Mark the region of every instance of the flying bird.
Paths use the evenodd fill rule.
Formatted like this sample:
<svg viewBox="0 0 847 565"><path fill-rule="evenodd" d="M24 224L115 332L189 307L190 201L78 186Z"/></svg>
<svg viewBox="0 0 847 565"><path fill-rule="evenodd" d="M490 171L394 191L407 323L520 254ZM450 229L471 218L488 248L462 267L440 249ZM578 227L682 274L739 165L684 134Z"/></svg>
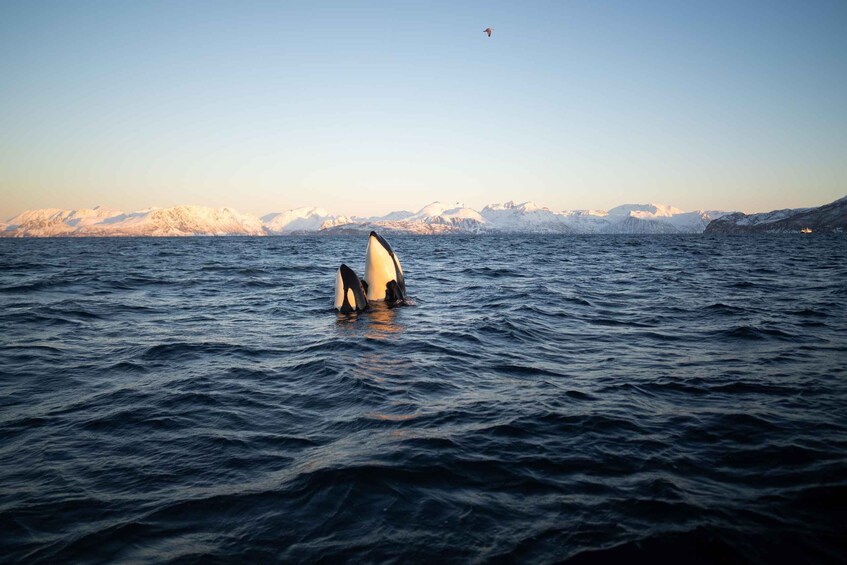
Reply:
<svg viewBox="0 0 847 565"><path fill-rule="evenodd" d="M494 30L490 27L482 31L485 33L487 33L488 37L491 37L493 31Z"/></svg>

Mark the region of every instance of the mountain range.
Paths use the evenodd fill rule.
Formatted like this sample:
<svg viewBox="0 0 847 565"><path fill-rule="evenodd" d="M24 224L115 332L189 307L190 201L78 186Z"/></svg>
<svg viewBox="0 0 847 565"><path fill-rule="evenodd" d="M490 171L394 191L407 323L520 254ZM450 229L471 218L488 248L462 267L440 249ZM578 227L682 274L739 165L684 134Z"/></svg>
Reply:
<svg viewBox="0 0 847 565"><path fill-rule="evenodd" d="M212 208L197 206L180 206L125 212L105 207L72 210L46 209L26 211L0 224L0 237L155 236L227 235L279 235L367 233L373 229L389 233L424 234L543 233L701 233L711 220L727 213L718 211L685 212L671 206L648 204L622 205L607 211L596 210L554 211L531 202L491 204L478 211L458 203L446 204L434 202L416 211L395 211L383 216L361 217L334 215L321 208L299 208L257 217L240 213L230 208Z"/></svg>
<svg viewBox="0 0 847 565"><path fill-rule="evenodd" d="M606 210L581 210L555 211L531 202L516 203L512 201L487 205L479 211L457 202L449 204L434 202L416 211L395 211L383 216L365 217L334 215L321 208L299 208L257 217L227 208L212 208L197 206L180 206L125 212L105 207L72 210L46 209L26 211L0 224L0 237L36 237L241 235L366 234L372 230L397 234L485 234L508 233L617 234L733 233L752 231L798 231L802 227L825 229L843 228L847 214L847 197L831 204L817 208L788 210L749 215L712 210L687 212L664 204L627 204Z"/></svg>

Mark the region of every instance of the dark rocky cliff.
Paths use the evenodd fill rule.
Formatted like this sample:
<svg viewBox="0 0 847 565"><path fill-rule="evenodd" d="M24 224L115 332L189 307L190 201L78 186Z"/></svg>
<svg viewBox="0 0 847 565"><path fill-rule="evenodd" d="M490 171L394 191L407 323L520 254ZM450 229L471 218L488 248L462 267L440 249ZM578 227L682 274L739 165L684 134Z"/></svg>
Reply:
<svg viewBox="0 0 847 565"><path fill-rule="evenodd" d="M847 196L831 203L816 208L792 210L784 210L758 214L748 214L736 213L727 215L712 221L706 228L705 233L798 233L805 228L809 228L816 232L847 232Z"/></svg>

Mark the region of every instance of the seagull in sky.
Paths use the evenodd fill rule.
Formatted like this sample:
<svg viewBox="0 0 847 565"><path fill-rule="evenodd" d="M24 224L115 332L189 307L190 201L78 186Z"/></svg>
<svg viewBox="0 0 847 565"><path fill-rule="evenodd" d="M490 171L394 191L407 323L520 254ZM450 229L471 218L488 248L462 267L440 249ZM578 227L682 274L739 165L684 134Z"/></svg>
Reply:
<svg viewBox="0 0 847 565"><path fill-rule="evenodd" d="M488 37L491 37L493 30L491 27L489 27L482 31L485 33L487 33Z"/></svg>

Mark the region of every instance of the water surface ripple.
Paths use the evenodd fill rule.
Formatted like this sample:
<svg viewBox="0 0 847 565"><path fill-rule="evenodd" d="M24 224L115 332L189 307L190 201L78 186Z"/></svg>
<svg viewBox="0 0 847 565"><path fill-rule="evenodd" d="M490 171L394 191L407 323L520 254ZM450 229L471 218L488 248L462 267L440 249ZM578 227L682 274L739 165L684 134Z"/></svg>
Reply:
<svg viewBox="0 0 847 565"><path fill-rule="evenodd" d="M390 240L403 262L413 306L340 317L331 308L335 269L342 261L362 270L364 237L0 240L0 555L12 562L104 561L456 561L587 562L644 558L685 561L843 561L847 552L847 242L843 237L555 237L395 237Z"/></svg>

